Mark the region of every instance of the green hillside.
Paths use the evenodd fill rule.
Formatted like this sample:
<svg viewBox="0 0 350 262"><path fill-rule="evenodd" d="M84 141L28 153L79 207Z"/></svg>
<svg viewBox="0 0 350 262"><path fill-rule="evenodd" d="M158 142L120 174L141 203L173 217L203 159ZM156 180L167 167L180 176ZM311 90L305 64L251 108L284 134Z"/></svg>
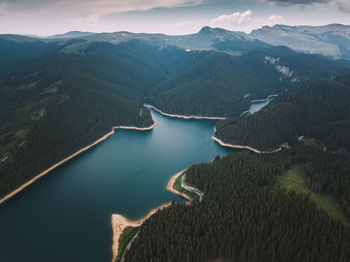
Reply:
<svg viewBox="0 0 350 262"><path fill-rule="evenodd" d="M224 53L211 51L198 52L193 55L193 61L189 67L184 67L180 73L154 87L149 94L148 102L166 112L186 115L237 116L249 108L251 100L265 97L272 94L279 94L288 89L294 89L310 79L329 78L337 74L350 72L348 68L335 61L318 56L298 54L285 47L275 47L266 49L252 51L240 56L234 56Z"/></svg>
<svg viewBox="0 0 350 262"><path fill-rule="evenodd" d="M75 56L57 53L50 53L27 62L20 68L1 78L0 87L0 119L1 123L0 132L1 143L0 148L0 194L4 195L35 175L74 152L96 140L111 130L112 126L123 125L129 125L142 127L151 125L153 121L148 110L142 107L143 101L143 89L157 81L159 77L156 70L150 71L149 65L143 65L144 61L137 58L131 50L129 53L121 48L115 51L115 56L106 55L107 48L116 47L111 45L96 44L89 47L84 56ZM134 70L138 70L136 75Z"/></svg>
<svg viewBox="0 0 350 262"><path fill-rule="evenodd" d="M121 125L149 126L152 122L149 111L143 107L143 103L150 103L169 113L226 116L236 116L248 108L252 99L259 98L275 93L280 93L287 88L293 88L309 79L313 79L322 76L329 77L348 70L348 65L317 56L298 54L286 48L261 46L261 50L248 51L244 55L234 56L227 53L211 51L188 51L172 46L157 46L138 40L123 41L116 44L105 41L93 41L100 34L85 38L45 40L12 35L0 35L0 50L4 54L3 67L0 73L0 119L2 124L0 128L0 195L4 195L48 167L109 132L112 126Z"/></svg>
<svg viewBox="0 0 350 262"><path fill-rule="evenodd" d="M350 149L350 140L348 136L350 129L350 86L348 86L350 75L331 80L320 80L311 82L296 90L285 93L270 103L267 107L253 115L247 115L226 120L218 123L216 136L228 143L243 145L248 145L260 149L270 149L279 147L282 143L287 142L291 145L295 145L298 141L305 143L315 143L324 146L327 150Z"/></svg>
<svg viewBox="0 0 350 262"><path fill-rule="evenodd" d="M253 155L246 153L234 153L222 159L209 164L194 165L187 171L186 178L190 184L194 185L205 194L202 203L196 202L189 206L175 203L170 207L159 212L143 223L137 237L125 257L125 261L309 261L346 261L350 255L350 234L349 227L342 223L332 219L315 201L310 195L302 193L296 193L292 190L276 189L276 184L279 179L285 176L285 171L297 164L307 164L306 175L308 180L312 174L318 174L312 168L317 168L318 162L312 159L312 154L323 158L323 166L333 165L334 171L328 174L330 188L339 189L350 185L348 179L341 182L331 178L336 174L346 176L350 170L348 165L341 165L339 161L346 158L349 163L349 155L333 155L322 151L317 148L300 147L293 150L281 152L271 155ZM348 194L341 197L347 199ZM344 207L349 208L349 203Z"/></svg>

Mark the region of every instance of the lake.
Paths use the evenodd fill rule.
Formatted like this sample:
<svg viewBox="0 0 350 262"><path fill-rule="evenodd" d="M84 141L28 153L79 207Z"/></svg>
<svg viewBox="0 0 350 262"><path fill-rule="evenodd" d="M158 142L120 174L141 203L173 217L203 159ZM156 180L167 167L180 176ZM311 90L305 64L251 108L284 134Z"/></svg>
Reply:
<svg viewBox="0 0 350 262"><path fill-rule="evenodd" d="M165 117L152 110L152 116L158 125L151 131L118 130L111 137L56 169L11 199L0 206L0 261L4 262L31 261L39 262L44 261L74 261L97 262L110 261L112 257L112 231L110 219L112 213L120 213L132 219L137 219L147 214L149 210L172 200L183 202L181 198L165 190L165 186L172 175L196 163L209 162L217 155L223 156L236 149L222 148L210 138L214 135L215 120L189 120Z"/></svg>
<svg viewBox="0 0 350 262"><path fill-rule="evenodd" d="M250 114L253 114L259 111L266 106L273 100L277 97L274 95L270 96L266 99L267 100L261 101L253 102L250 107L248 111L246 111Z"/></svg>

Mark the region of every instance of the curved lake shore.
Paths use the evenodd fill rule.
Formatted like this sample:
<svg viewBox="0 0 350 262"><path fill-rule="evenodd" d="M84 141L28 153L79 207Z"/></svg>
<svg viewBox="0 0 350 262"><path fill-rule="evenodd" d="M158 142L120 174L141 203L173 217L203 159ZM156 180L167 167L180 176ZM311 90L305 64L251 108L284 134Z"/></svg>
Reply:
<svg viewBox="0 0 350 262"><path fill-rule="evenodd" d="M273 97L277 97L279 95L277 94L273 94L268 96L264 99L260 99L252 100L251 103L261 102L265 102L269 100L269 99Z"/></svg>
<svg viewBox="0 0 350 262"><path fill-rule="evenodd" d="M192 201L192 198L189 196L183 193L176 190L173 186L177 178L184 173L187 169L185 169L173 175L170 179L166 187L167 190L186 199L189 201ZM189 203L188 201L187 203Z"/></svg>
<svg viewBox="0 0 350 262"><path fill-rule="evenodd" d="M122 215L118 214L113 214L111 217L111 221L113 233L113 238L112 251L113 253L112 262L114 262L118 255L119 243L120 236L122 235L124 229L130 226L135 227L140 226L144 221L150 217L159 210L167 207L171 205L171 202L168 202L157 207L149 211L147 215L137 220L131 220ZM187 169L185 169L173 175L170 179L166 187L167 190L188 200L186 202L187 206L193 199L189 196L183 193L178 191L173 187L175 182L177 178L183 174ZM199 190L193 187L184 185L182 178L182 182L181 186L186 189L194 192L202 197L202 195Z"/></svg>
<svg viewBox="0 0 350 262"><path fill-rule="evenodd" d="M222 117L216 117L200 116L192 115L188 116L184 115L171 114L167 113L164 112L152 105L146 104L144 106L150 109L153 109L161 114L165 116L178 118L189 119L200 119L217 120L224 120L228 118Z"/></svg>
<svg viewBox="0 0 350 262"><path fill-rule="evenodd" d="M91 144L83 148L71 155L62 160L39 174L21 186L10 193L4 197L0 199L0 205L29 186L42 177L63 164L85 151L98 144L105 140L116 132L115 131L115 130L120 129L122 129L144 131L153 129L156 125L158 123L154 122L151 126L143 128L136 127L132 126L116 126L112 128L112 131L106 134Z"/></svg>
<svg viewBox="0 0 350 262"><path fill-rule="evenodd" d="M149 211L149 213L145 216L144 217L137 220L131 220L122 215L118 214L112 214L111 219L112 228L113 232L113 237L112 252L113 250L112 262L114 262L118 254L119 242L120 237L124 229L130 226L135 227L139 226L147 219L159 210L160 210L167 207L171 205L171 201L167 203L163 204Z"/></svg>
<svg viewBox="0 0 350 262"><path fill-rule="evenodd" d="M20 262L24 260L57 262L66 261L93 261L110 262L112 257L111 247L112 245L111 214L122 214L130 220L135 220L148 214L151 209L172 201L184 202L183 198L165 189L172 175L179 171L200 162L209 162L218 155L223 156L236 150L222 147L211 140L216 121L174 118L166 117L151 108L152 118L158 125L150 132L120 129L104 141L64 163L51 171L50 175L42 177L25 190L0 206L0 252L2 261ZM25 223L23 223L23 217L17 214L25 214Z"/></svg>
<svg viewBox="0 0 350 262"><path fill-rule="evenodd" d="M283 149L281 148L289 148L287 144L284 144L282 145L278 148L274 150L270 151L261 151L257 149L253 148L249 146L236 145L230 144L224 142L218 138L214 136L213 135L212 139L222 146L225 147L241 149L246 149L259 154L268 154L277 152L281 150Z"/></svg>
<svg viewBox="0 0 350 262"><path fill-rule="evenodd" d="M152 119L158 124L153 130L155 124L147 128L123 126L116 127L110 132L87 147L83 148L84 154L78 151L69 158L46 171L51 171L50 176L41 175L29 190L25 190L0 207L0 252L3 261L19 262L24 260L57 262L66 261L98 261L109 262L112 256L111 251L112 242L111 233L111 214L122 214L130 219L124 219L114 216L114 223L120 221L129 222L135 220L139 223L138 218L147 216L153 208L172 201L183 202L183 195L175 195L164 188L175 173L197 163L209 162L218 155L224 156L237 150L227 147L223 147L212 140L216 120L188 120L166 117L151 108ZM147 129L152 129L152 132L138 132ZM25 214L25 223L23 223L23 217L17 214ZM114 135L115 129L119 129L118 135ZM108 138L104 143L99 143ZM60 246L59 252L56 246Z"/></svg>

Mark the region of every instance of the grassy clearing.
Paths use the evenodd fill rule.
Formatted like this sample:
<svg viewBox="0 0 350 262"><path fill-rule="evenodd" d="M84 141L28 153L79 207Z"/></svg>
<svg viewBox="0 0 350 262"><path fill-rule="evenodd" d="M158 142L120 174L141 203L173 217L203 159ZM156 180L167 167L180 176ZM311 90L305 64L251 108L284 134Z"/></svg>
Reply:
<svg viewBox="0 0 350 262"><path fill-rule="evenodd" d="M295 166L295 167L287 171L281 176L277 179L277 187L285 189L288 191L293 191L299 194L309 194L312 201L316 203L317 207L326 211L328 215L337 220L349 226L349 223L341 211L339 207L334 198L328 195L314 193L307 187L307 183L302 166Z"/></svg>
<svg viewBox="0 0 350 262"><path fill-rule="evenodd" d="M179 176L175 181L173 187L176 190L187 195L193 199L197 199L198 201L199 197L196 193L195 193L191 191L185 189L181 186L182 178L185 174L185 172Z"/></svg>
<svg viewBox="0 0 350 262"><path fill-rule="evenodd" d="M139 231L139 227L133 227L129 226L124 229L120 237L119 241L118 254L116 259L115 262L119 262L121 259L128 244L137 233Z"/></svg>

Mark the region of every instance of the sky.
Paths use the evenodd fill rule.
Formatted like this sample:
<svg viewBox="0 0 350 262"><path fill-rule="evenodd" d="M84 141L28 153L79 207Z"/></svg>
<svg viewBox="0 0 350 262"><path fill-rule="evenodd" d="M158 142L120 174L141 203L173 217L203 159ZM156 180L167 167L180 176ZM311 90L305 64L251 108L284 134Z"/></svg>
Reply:
<svg viewBox="0 0 350 262"><path fill-rule="evenodd" d="M46 36L76 30L94 32L109 32L124 31L152 33L162 33L174 35L188 34L198 32L203 26L220 27L228 30L249 32L265 25L272 26L276 24L297 25L324 25L332 23L338 23L350 25L350 0L208 0L0 0L0 34L8 33Z"/></svg>

